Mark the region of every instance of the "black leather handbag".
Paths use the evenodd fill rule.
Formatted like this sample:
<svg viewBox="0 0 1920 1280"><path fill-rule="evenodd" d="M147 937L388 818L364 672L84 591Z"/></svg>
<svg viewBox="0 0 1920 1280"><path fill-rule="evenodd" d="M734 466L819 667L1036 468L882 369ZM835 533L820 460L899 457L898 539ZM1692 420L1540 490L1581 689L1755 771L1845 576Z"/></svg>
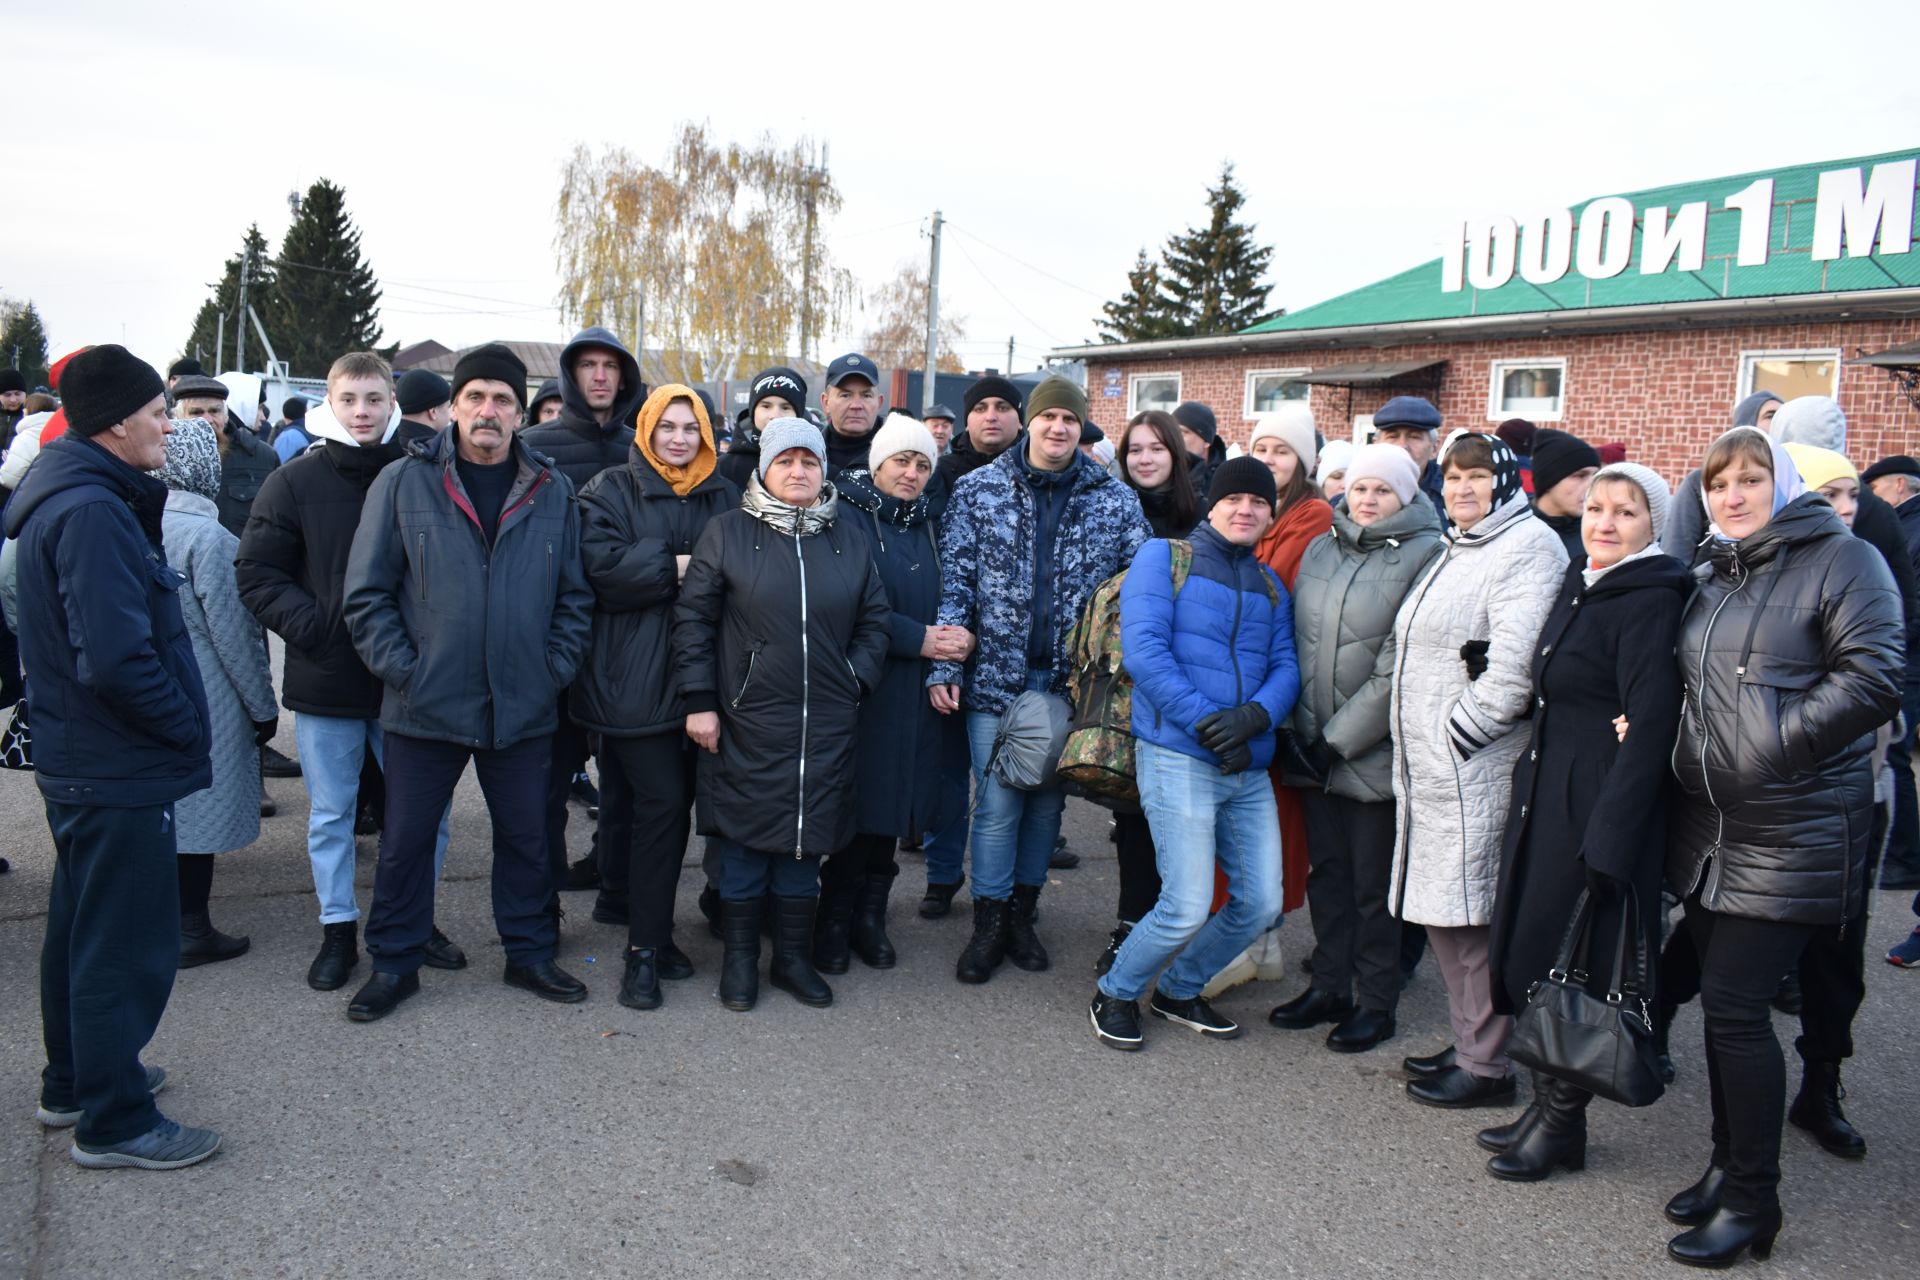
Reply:
<svg viewBox="0 0 1920 1280"><path fill-rule="evenodd" d="M1517 1017L1508 1045L1508 1055L1518 1063L1628 1107L1646 1107L1661 1098L1665 1086L1658 1069L1647 992L1649 949L1633 887L1626 885L1622 923L1615 945L1611 987L1603 998L1587 990L1593 940L1593 902L1589 891L1582 890L1555 967L1529 988L1527 1004ZM1628 935L1632 935L1632 968L1628 969Z"/></svg>

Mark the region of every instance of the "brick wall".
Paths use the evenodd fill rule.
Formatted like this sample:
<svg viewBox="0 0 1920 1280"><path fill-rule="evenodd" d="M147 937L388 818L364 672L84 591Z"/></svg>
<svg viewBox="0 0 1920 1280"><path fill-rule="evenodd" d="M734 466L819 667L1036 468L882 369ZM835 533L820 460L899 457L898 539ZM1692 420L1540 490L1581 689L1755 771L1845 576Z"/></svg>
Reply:
<svg viewBox="0 0 1920 1280"><path fill-rule="evenodd" d="M1671 331L1412 344L1382 348L1322 348L1247 356L1088 362L1088 386L1093 417L1113 435L1127 421L1127 374L1179 371L1182 398L1204 401L1214 408L1226 439L1244 443L1253 423L1243 416L1246 374L1252 370L1427 359L1448 361L1436 402L1450 428L1461 425L1489 431L1488 402L1492 361L1565 358L1565 417L1553 425L1595 443L1626 441L1629 457L1675 480L1697 465L1711 441L1727 427L1737 395L1742 352L1838 348L1846 358L1920 339L1920 319L1887 321L1832 321ZM1883 370L1842 363L1838 399L1849 420L1849 455L1862 468L1888 453L1920 453L1920 415ZM1313 387L1310 401L1322 434L1334 439L1351 436L1351 416L1372 413L1395 391ZM1106 370L1117 368L1122 375L1117 396L1106 395Z"/></svg>

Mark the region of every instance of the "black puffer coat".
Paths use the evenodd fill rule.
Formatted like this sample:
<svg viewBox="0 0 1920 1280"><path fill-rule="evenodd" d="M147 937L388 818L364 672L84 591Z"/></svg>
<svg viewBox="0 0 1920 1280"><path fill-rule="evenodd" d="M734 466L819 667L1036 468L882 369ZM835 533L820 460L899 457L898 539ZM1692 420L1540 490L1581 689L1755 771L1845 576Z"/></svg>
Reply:
<svg viewBox="0 0 1920 1280"><path fill-rule="evenodd" d="M268 476L254 500L236 558L236 579L243 604L263 625L287 642L282 704L295 712L336 718L371 719L380 714L384 687L368 670L355 649L344 618L345 575L351 547L368 491L382 469L404 456L400 441L360 448L327 438L321 447L299 455Z"/></svg>
<svg viewBox="0 0 1920 1280"><path fill-rule="evenodd" d="M1856 914L1863 900L1865 859L1873 800L1873 734L1899 711L1904 656L1900 600L1881 554L1850 534L1823 498L1808 493L1788 504L1766 526L1737 543L1714 542L1710 561L1694 570L1699 584L1682 622L1679 661L1686 699L1673 764L1679 783L1667 854L1667 883L1683 896L1700 888L1703 905L1721 914L1792 923L1836 924Z"/></svg>
<svg viewBox="0 0 1920 1280"><path fill-rule="evenodd" d="M680 592L675 556L689 555L712 518L739 505L740 493L730 482L713 473L681 498L634 447L628 463L595 476L579 494L583 566L595 599L589 652L569 695L569 713L578 725L610 736L631 737L681 730L686 713L670 675L670 647L674 605Z"/></svg>
<svg viewBox="0 0 1920 1280"><path fill-rule="evenodd" d="M717 709L722 720L718 754L700 754L696 809L699 829L761 852L823 855L843 849L855 831L857 714L859 701L882 680L891 615L882 581L860 530L838 517L838 498L829 484L817 506L799 511L770 497L753 479L739 509L712 518L698 541L674 611L672 671L688 713Z"/></svg>
<svg viewBox="0 0 1920 1280"><path fill-rule="evenodd" d="M271 446L230 411L227 425L224 430L225 446L222 450L222 479L217 502L219 523L238 538L243 534L253 502L268 477L279 464L279 458Z"/></svg>
<svg viewBox="0 0 1920 1280"><path fill-rule="evenodd" d="M1680 683L1674 656L1682 610L1693 583L1674 557L1658 554L1616 566L1588 588L1579 565L1571 570L1534 649L1532 679L1539 701L1526 750L1517 761L1494 906L1490 946L1496 1010L1512 1014L1525 1004L1527 988L1553 965L1589 866L1634 886L1650 949L1658 949L1657 923L1671 777L1669 765L1679 719ZM1603 993L1612 977L1612 951L1603 945L1590 956L1592 984ZM1608 907L1594 920L1595 938L1612 940L1620 927L1619 907ZM1623 744L1611 720L1624 713L1631 727Z"/></svg>
<svg viewBox="0 0 1920 1280"><path fill-rule="evenodd" d="M874 487L870 472L858 469L839 478L841 519L859 527L866 536L890 606L888 651L881 681L861 704L858 720L858 832L902 838L935 828L942 816L938 811L942 729L947 720L933 709L924 686L929 662L920 656L926 630L936 619L940 598L940 573L929 498L924 493L909 503L883 494Z"/></svg>

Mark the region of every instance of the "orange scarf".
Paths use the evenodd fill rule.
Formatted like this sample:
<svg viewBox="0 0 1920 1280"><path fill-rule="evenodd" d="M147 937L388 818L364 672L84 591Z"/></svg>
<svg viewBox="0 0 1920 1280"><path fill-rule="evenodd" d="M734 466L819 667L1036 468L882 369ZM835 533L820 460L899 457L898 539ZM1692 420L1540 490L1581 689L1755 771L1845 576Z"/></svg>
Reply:
<svg viewBox="0 0 1920 1280"><path fill-rule="evenodd" d="M1307 546L1311 540L1332 527L1332 508L1326 501L1313 497L1305 497L1280 513L1256 546L1256 554L1259 560L1274 571L1290 592Z"/></svg>
<svg viewBox="0 0 1920 1280"><path fill-rule="evenodd" d="M717 452L709 419L703 403L689 386L670 383L654 388L639 412L634 442L647 461L678 496L685 497L713 473L717 465ZM685 466L676 466L666 463L653 452L651 435L666 407L676 399L684 399L691 405L700 427L700 446L694 458Z"/></svg>

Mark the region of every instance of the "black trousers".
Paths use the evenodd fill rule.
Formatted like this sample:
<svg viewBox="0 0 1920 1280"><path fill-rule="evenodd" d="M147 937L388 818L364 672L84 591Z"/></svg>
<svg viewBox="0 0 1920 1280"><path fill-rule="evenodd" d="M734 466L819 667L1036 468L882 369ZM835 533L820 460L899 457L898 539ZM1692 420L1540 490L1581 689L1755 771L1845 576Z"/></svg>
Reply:
<svg viewBox="0 0 1920 1280"><path fill-rule="evenodd" d="M558 728L550 737L551 756L545 777L544 805L548 863L554 892L558 893L565 882L569 861L566 837L571 780L583 770L591 754L591 734L573 721L567 711L565 692L560 695ZM589 856L598 855L596 830L594 847L590 847Z"/></svg>
<svg viewBox="0 0 1920 1280"><path fill-rule="evenodd" d="M639 737L603 737L599 759L600 814L597 827L602 871L600 897L605 900L627 904L629 912L628 941L632 948L657 948L670 943L676 893L690 833L695 781L694 744L680 729Z"/></svg>
<svg viewBox="0 0 1920 1280"><path fill-rule="evenodd" d="M151 1130L160 1120L139 1057L161 1020L174 983L179 947L176 844L172 804L125 809L70 805L48 800L44 805L56 853L41 960L41 1009L47 1064L42 1075L42 1102L51 1108L83 1110L75 1138L92 1146L123 1142Z"/></svg>
<svg viewBox="0 0 1920 1280"><path fill-rule="evenodd" d="M1888 755L1894 774L1894 809L1890 839L1886 852L1886 861L1901 872L1909 874L1920 868L1920 801L1916 797L1916 785L1912 768L1916 727L1920 722L1920 680L1910 678L1903 689L1903 714L1905 718L1906 736L1892 741Z"/></svg>
<svg viewBox="0 0 1920 1280"><path fill-rule="evenodd" d="M1751 1215L1777 1207L1781 1139L1786 1103L1785 1061L1771 1022L1770 1004L1782 976L1795 968L1816 931L1835 928L1722 915L1703 907L1696 896L1686 903L1688 925L1700 958L1701 1000L1706 1026L1705 1048L1712 1106L1713 1163L1727 1170L1722 1202L1730 1210Z"/></svg>
<svg viewBox="0 0 1920 1280"><path fill-rule="evenodd" d="M827 857L821 865L820 882L822 896L850 897L858 893L861 882L868 876L894 877L899 873L895 855L898 842L895 836L862 833L856 835L845 848Z"/></svg>
<svg viewBox="0 0 1920 1280"><path fill-rule="evenodd" d="M0 713L9 714L24 691L23 677L19 659L18 642L14 632L6 625L4 618L0 618L0 709Z"/></svg>
<svg viewBox="0 0 1920 1280"><path fill-rule="evenodd" d="M1162 887L1151 830L1144 813L1115 812L1114 841L1116 848L1119 889L1117 919L1130 925L1136 924L1150 912L1159 899Z"/></svg>
<svg viewBox="0 0 1920 1280"><path fill-rule="evenodd" d="M544 734L500 749L476 750L461 745L388 733L385 738L386 820L381 836L373 899L364 933L375 971L405 975L418 970L433 926L434 852L440 822L468 760L472 759L493 827L492 908L507 962L520 966L552 958L558 946L557 923L547 909L555 892L547 863L546 834L541 820L550 742Z"/></svg>
<svg viewBox="0 0 1920 1280"><path fill-rule="evenodd" d="M1361 802L1311 789L1301 790L1309 839L1310 864L1306 890L1316 941L1312 962L1312 984L1343 996L1353 991L1360 1006L1389 1013L1395 1009L1400 989L1401 923L1387 911L1395 832L1393 802Z"/></svg>
<svg viewBox="0 0 1920 1280"><path fill-rule="evenodd" d="M1855 1052L1850 1029L1865 996L1865 954L1870 902L1892 813L1892 805L1875 805L1861 909L1847 923L1843 932L1828 928L1818 929L1801 957L1799 971L1803 992L1802 1033L1795 1041L1795 1049L1804 1061L1839 1063Z"/></svg>

